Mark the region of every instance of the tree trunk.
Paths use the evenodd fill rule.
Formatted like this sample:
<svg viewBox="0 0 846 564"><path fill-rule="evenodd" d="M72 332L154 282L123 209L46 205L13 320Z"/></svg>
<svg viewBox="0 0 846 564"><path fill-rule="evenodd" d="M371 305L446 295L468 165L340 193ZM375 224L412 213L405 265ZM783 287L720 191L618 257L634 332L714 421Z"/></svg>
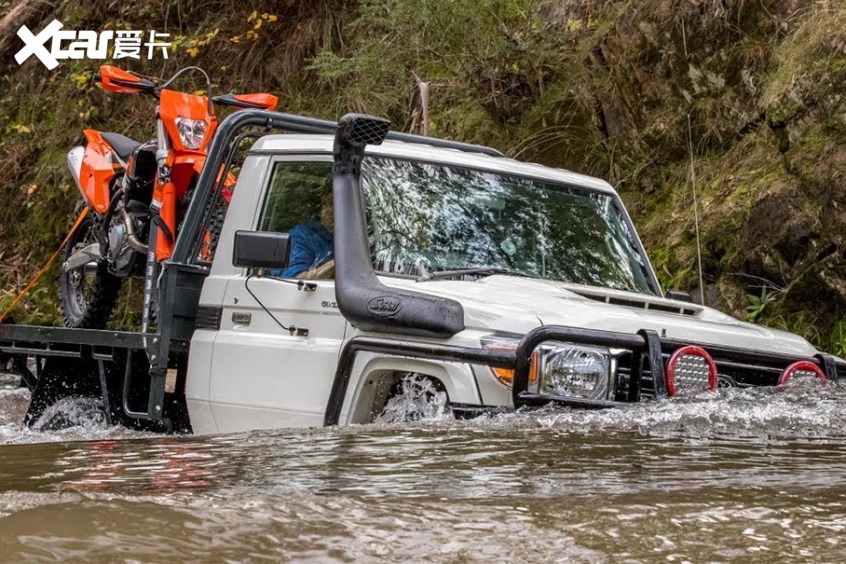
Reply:
<svg viewBox="0 0 846 564"><path fill-rule="evenodd" d="M31 23L37 21L37 17L43 8L51 4L50 0L19 0L0 20L0 62L4 65L10 63L14 55L23 45L16 35L22 24L30 27ZM38 30L32 30L37 36Z"/></svg>

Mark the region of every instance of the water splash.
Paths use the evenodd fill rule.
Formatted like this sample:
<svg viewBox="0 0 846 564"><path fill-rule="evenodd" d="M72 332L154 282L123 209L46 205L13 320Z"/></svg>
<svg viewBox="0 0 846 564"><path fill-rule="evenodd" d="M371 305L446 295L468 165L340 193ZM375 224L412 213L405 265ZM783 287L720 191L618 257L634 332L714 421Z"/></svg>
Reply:
<svg viewBox="0 0 846 564"><path fill-rule="evenodd" d="M403 380L398 394L389 399L382 414L375 422L375 427L411 423L438 428L463 427L496 430L541 428L578 433L631 431L653 436L688 435L705 436L789 436L808 437L821 436L846 437L846 384L796 380L781 388L726 388L689 398L646 402L600 411L553 408L488 416L469 421L455 421L450 411L446 394L425 377L411 377ZM5 444L147 436L151 435L106 424L100 401L88 398L68 398L49 408L31 430L21 426L29 401L29 391L6 378L0 388L0 445Z"/></svg>
<svg viewBox="0 0 846 564"><path fill-rule="evenodd" d="M55 431L73 427L80 427L82 431L89 430L98 430L107 425L102 400L88 397L69 397L62 399L45 409L43 413L31 427L36 431Z"/></svg>
<svg viewBox="0 0 846 564"><path fill-rule="evenodd" d="M846 407L846 385L839 383L819 383L815 381L798 381L783 388L723 388L688 398L645 402L599 411L587 411L574 409L548 408L489 417L475 424L509 428L538 427L588 433L600 431L635 431L647 435L780 436L846 436L846 419L842 415Z"/></svg>
<svg viewBox="0 0 846 564"><path fill-rule="evenodd" d="M19 385L20 379L17 375L7 374L0 373L0 388L7 387L16 387Z"/></svg>
<svg viewBox="0 0 846 564"><path fill-rule="evenodd" d="M0 445L33 443L149 437L152 433L144 433L117 426L107 425L100 401L92 398L66 398L47 409L31 428L22 425L30 400L31 394L29 390L18 386L17 380L5 378L0 386Z"/></svg>
<svg viewBox="0 0 846 564"><path fill-rule="evenodd" d="M388 424L425 421L437 421L452 420L452 415L447 405L448 401L446 393L437 389L430 379L418 376L405 377L401 382L400 392L389 399L382 413L376 420L376 424Z"/></svg>

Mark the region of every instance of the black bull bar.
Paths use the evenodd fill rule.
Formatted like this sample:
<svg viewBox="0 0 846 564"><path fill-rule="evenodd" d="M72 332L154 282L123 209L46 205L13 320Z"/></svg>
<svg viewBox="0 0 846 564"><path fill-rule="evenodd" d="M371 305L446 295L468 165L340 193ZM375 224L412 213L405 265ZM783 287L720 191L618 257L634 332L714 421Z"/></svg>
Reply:
<svg viewBox="0 0 846 564"><path fill-rule="evenodd" d="M667 397L665 361L675 350L687 345L696 345L706 350L714 360L721 378L743 386L774 386L785 368L798 361L812 362L822 370L828 380L835 381L839 376L846 376L846 364L832 356L821 352L809 357L777 353L766 353L750 349L693 342L683 342L660 337L657 332L649 330L627 333L560 326L540 326L524 335L515 350L462 347L426 342L399 340L360 335L351 339L342 348L324 418L324 425L338 425L357 354L363 352L374 352L393 356L455 362L514 370L512 397L515 409L551 404L586 409L598 409L618 406L642 400L643 383L648 382L653 397ZM612 401L556 396L528 391L531 355L537 347L548 340L620 349L631 352L629 365L619 367L628 372L628 389L623 397Z"/></svg>

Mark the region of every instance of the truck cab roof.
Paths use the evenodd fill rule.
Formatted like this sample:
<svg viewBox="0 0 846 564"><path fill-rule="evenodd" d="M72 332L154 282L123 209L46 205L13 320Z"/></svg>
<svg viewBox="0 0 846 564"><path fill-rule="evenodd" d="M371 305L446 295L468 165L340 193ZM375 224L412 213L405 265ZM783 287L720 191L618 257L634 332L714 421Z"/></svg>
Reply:
<svg viewBox="0 0 846 564"><path fill-rule="evenodd" d="M494 157L480 153L457 149L436 147L420 144L391 140L387 140L378 146L367 146L366 154L445 164L528 177L576 186L607 193L617 194L613 187L601 179L534 163L529 163L506 157ZM334 136L314 134L275 134L264 136L257 140L249 153L254 154L267 154L318 153L332 155Z"/></svg>

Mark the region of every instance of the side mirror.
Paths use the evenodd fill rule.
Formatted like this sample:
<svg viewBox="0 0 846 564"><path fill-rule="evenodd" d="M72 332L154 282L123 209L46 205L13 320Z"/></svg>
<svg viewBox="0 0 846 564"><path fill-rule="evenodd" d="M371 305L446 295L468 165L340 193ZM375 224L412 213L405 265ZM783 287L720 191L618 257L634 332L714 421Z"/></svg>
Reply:
<svg viewBox="0 0 846 564"><path fill-rule="evenodd" d="M240 230L235 233L233 260L233 265L237 267L283 269L288 266L289 258L289 235L285 233Z"/></svg>
<svg viewBox="0 0 846 564"><path fill-rule="evenodd" d="M693 300L689 292L678 290L668 290L665 297L669 299L691 303L693 303Z"/></svg>

